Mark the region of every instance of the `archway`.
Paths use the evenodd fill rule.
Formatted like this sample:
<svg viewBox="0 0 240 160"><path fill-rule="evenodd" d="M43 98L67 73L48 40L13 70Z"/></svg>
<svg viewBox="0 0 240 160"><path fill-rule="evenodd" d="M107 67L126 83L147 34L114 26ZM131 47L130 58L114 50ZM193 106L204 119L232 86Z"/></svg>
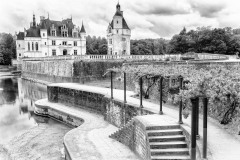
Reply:
<svg viewBox="0 0 240 160"><path fill-rule="evenodd" d="M67 55L67 50L65 48L63 51L63 55Z"/></svg>

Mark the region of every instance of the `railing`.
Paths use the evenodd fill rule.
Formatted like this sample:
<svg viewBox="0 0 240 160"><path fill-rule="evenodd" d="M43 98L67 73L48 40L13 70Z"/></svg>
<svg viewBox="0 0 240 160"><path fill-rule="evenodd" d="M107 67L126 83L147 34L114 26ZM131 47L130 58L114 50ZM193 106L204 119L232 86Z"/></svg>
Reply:
<svg viewBox="0 0 240 160"><path fill-rule="evenodd" d="M42 57L36 57L26 58L22 58L23 61L42 61L61 60L149 60L162 61L168 59L171 61L180 61L181 59L181 55L179 54L173 54L169 55L165 54L166 55L72 55L60 56ZM215 54L200 53L202 54L198 54L199 61L200 60L219 60L228 59L227 56Z"/></svg>

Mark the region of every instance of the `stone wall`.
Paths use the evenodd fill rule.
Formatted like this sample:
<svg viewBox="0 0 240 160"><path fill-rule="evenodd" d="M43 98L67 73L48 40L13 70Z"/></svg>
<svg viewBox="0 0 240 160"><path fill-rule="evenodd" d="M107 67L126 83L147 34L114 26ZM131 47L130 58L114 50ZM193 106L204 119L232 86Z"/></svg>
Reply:
<svg viewBox="0 0 240 160"><path fill-rule="evenodd" d="M137 119L137 116L130 121L123 127L121 128L116 132L109 136L112 138L127 146L133 151L137 154L143 159L146 160L151 159L150 156L151 158L149 143L147 134L146 130L146 126Z"/></svg>
<svg viewBox="0 0 240 160"><path fill-rule="evenodd" d="M122 66L123 62L124 61L109 61L105 62L101 61L83 61L63 60L58 60L54 61L22 61L22 77L24 78L28 78L40 80L57 83L60 82L72 82L83 83L87 81L98 80L106 78L110 78L108 74L105 78L103 75L107 70L109 68Z"/></svg>
<svg viewBox="0 0 240 160"><path fill-rule="evenodd" d="M99 113L103 115L105 120L118 127L122 127L123 126L134 117L138 115L140 115L153 114L153 113L144 109L141 109L137 106L135 106L131 104L125 104L121 101L120 100L112 99L111 98L99 93L84 91L76 89L65 88L52 85L49 85L47 90L48 94L48 101L56 103L60 103L71 106L79 107L87 110L90 111Z"/></svg>

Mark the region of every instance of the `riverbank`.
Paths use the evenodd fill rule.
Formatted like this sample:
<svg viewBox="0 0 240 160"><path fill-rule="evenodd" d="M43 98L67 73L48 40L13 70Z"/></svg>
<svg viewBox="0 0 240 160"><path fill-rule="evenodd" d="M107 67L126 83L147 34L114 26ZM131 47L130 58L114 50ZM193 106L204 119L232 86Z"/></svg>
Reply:
<svg viewBox="0 0 240 160"><path fill-rule="evenodd" d="M46 117L37 116L33 113L33 109L35 100L41 99L47 96L46 90L46 86L40 85L37 83L32 83L29 81L22 80L15 76L0 76L0 144L0 160L53 160L62 160L63 155L63 138L66 133L72 129L72 127L66 125ZM5 73L0 75L6 75Z"/></svg>
<svg viewBox="0 0 240 160"><path fill-rule="evenodd" d="M49 120L48 124L41 123L39 125L29 129L23 133L18 135L13 138L5 145L1 147L0 148L0 159L8 160L44 160L48 159L55 160L64 160L64 153L63 138L66 133L72 129L73 128L59 123L55 123L53 120Z"/></svg>

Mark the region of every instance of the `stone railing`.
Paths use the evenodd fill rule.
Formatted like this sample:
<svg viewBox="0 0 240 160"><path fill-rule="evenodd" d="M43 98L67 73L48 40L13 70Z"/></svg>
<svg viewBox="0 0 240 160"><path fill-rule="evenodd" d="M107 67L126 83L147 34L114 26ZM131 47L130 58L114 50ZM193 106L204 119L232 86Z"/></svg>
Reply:
<svg viewBox="0 0 240 160"><path fill-rule="evenodd" d="M74 55L60 56L42 57L36 57L26 58L22 58L23 61L41 61L46 60L44 61L59 60L164 60L169 57L175 60L180 60L181 55L179 54L177 55L81 55Z"/></svg>
<svg viewBox="0 0 240 160"><path fill-rule="evenodd" d="M134 60L138 61L145 60L149 60L162 61L168 59L171 61L180 61L182 56L181 54L167 54L163 55L73 55L59 56L41 57L22 58L23 61L43 61L62 60ZM228 59L228 57L224 55L215 54L201 53L202 54L198 54L198 60L223 60Z"/></svg>

